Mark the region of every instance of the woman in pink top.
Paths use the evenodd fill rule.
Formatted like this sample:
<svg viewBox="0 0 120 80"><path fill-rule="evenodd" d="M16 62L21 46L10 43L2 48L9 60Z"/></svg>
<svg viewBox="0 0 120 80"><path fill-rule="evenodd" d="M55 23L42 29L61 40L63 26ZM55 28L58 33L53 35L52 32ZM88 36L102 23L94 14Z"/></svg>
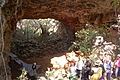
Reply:
<svg viewBox="0 0 120 80"><path fill-rule="evenodd" d="M118 54L116 60L115 64L116 66L116 72L115 73L116 77L120 77L120 54Z"/></svg>

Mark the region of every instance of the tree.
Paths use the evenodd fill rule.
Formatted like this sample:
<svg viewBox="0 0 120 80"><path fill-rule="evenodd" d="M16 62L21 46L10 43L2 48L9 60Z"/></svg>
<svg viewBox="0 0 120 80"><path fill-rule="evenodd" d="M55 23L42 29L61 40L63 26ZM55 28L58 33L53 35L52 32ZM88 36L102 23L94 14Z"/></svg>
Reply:
<svg viewBox="0 0 120 80"><path fill-rule="evenodd" d="M72 46L68 49L72 50L76 50L76 49L81 51L82 52L86 55L88 55L92 50L93 42L95 37L99 35L103 35L98 31L101 29L97 28L99 29L93 27L92 25L88 24L86 24L85 28L81 30L76 32L75 35L77 39L75 42L73 42Z"/></svg>

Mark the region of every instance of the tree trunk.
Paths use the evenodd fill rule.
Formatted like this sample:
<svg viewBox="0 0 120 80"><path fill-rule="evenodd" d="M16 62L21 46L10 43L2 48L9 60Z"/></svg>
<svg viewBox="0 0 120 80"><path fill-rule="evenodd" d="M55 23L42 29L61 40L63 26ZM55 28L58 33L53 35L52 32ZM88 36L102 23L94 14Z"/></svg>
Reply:
<svg viewBox="0 0 120 80"><path fill-rule="evenodd" d="M15 19L7 20L7 19L2 13L1 8L0 11L0 80L11 80L11 73L9 65L9 61L10 47L11 44L10 44L12 40L12 36L14 32L16 24L16 20Z"/></svg>
<svg viewBox="0 0 120 80"><path fill-rule="evenodd" d="M0 80L11 80L10 73L10 69L8 65L8 56L5 52L5 48L4 45L5 47L4 41L5 43L4 36L4 26L5 28L4 23L6 21L4 21L1 9L0 7Z"/></svg>

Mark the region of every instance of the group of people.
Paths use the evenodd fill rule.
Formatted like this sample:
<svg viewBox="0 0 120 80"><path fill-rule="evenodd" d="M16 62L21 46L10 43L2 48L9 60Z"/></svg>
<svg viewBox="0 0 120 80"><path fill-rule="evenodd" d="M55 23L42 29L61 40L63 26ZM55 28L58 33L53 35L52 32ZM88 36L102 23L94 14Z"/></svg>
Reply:
<svg viewBox="0 0 120 80"><path fill-rule="evenodd" d="M70 62L70 66L68 70L69 70L70 74L71 74L69 78L71 80L75 80L79 78L79 80L89 80L89 76L91 71L91 63L92 63L89 57L88 56L85 62L81 56L77 56L79 57L78 61L74 62Z"/></svg>
<svg viewBox="0 0 120 80"><path fill-rule="evenodd" d="M113 62L112 57L110 54L105 54L103 58L101 59L99 59L95 61L92 61L88 56L86 60L83 60L81 56L78 56L79 60L77 61L70 62L70 66L68 70L70 74L70 75L69 79L72 80L78 80L76 79L81 80L113 80L110 78L118 78L116 79L120 78L120 54L117 55L115 60Z"/></svg>

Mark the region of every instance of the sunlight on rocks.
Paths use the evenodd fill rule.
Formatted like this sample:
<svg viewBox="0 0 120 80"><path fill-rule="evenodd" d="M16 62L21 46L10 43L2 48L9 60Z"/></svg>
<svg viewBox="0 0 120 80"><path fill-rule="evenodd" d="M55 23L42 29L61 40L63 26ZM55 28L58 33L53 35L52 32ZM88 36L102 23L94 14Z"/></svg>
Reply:
<svg viewBox="0 0 120 80"><path fill-rule="evenodd" d="M68 62L65 55L64 55L60 57L55 57L51 59L51 63L53 66L53 68L63 68L64 67L67 62L68 64Z"/></svg>

